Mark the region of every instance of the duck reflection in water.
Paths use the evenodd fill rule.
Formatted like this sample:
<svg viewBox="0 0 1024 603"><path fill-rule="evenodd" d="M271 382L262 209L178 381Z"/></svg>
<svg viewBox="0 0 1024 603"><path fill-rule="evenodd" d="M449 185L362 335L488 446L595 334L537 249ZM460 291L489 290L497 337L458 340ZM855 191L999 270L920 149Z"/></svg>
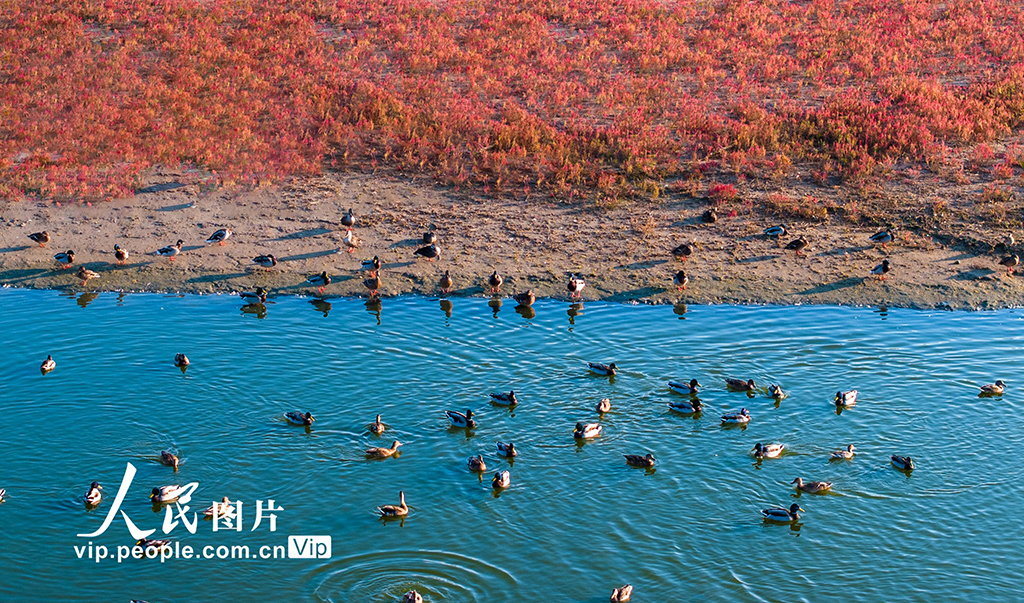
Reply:
<svg viewBox="0 0 1024 603"><path fill-rule="evenodd" d="M685 315L688 310L687 305L681 302L673 305L673 313L679 316L679 320L685 320Z"/></svg>
<svg viewBox="0 0 1024 603"><path fill-rule="evenodd" d="M497 296L495 296L488 302L488 306L492 309L493 313L493 317L496 318L502 306L503 302L501 298Z"/></svg>
<svg viewBox="0 0 1024 603"><path fill-rule="evenodd" d="M520 315L525 319L530 320L536 318L536 313L533 307L529 306L517 305L515 308L515 312Z"/></svg>
<svg viewBox="0 0 1024 603"><path fill-rule="evenodd" d="M332 308L332 304L320 298L310 299L310 303L315 309L315 310L322 313L324 317L328 317L329 313Z"/></svg>
<svg viewBox="0 0 1024 603"><path fill-rule="evenodd" d="M581 302L576 302L571 304L570 303L567 313L569 320L569 325L574 327L575 323L575 318L579 315L583 313L584 308L584 304Z"/></svg>
<svg viewBox="0 0 1024 603"><path fill-rule="evenodd" d="M267 313L267 309L265 305L261 303L254 304L246 304L241 307L241 312L244 314L253 315L260 319L264 319Z"/></svg>
<svg viewBox="0 0 1024 603"><path fill-rule="evenodd" d="M98 297L98 292L87 292L81 294L76 301L81 308L85 308Z"/></svg>
<svg viewBox="0 0 1024 603"><path fill-rule="evenodd" d="M381 324L382 300L378 297L374 297L367 300L365 304L367 312L376 315L376 323L379 327Z"/></svg>
<svg viewBox="0 0 1024 603"><path fill-rule="evenodd" d="M450 319L452 316L453 303L448 299L440 299L440 308L445 314L446 319Z"/></svg>

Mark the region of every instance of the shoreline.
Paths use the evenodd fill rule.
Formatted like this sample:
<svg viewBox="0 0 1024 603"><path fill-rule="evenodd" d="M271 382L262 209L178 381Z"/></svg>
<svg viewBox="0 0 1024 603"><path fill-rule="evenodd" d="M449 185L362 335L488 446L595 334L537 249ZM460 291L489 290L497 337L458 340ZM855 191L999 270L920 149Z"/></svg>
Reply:
<svg viewBox="0 0 1024 603"><path fill-rule="evenodd" d="M890 251L874 247L867 238L878 229L825 223L788 223L790 234L778 243L762 236L762 230L780 220L754 215L722 218L710 225L699 219L707 205L696 199L673 199L601 209L542 198L528 201L477 198L391 178L339 173L296 180L290 184L240 193L224 190L208 192L178 182L174 173L156 173L136 197L88 205L62 205L34 200L2 203L0 238L0 285L33 289L207 294L246 291L263 285L272 295L317 293L304 279L325 270L333 277L324 297L367 297L359 260L381 257L382 297L406 294L437 295L440 276L449 268L455 281L451 297L485 296L486 279L493 269L504 275L503 297L530 289L540 298L569 299L565 287L569 271L587 279L582 300L651 303L884 306L892 308L991 309L1018 307L1024 299L1024 282L998 265L999 255L949 245L932 236L899 231ZM351 207L359 219L354 230L361 243L353 254L343 252L341 216ZM427 229L438 234L441 257L433 264L413 255ZM670 252L677 244L697 239L696 253L687 261L674 261ZM185 241L182 254L173 262L152 253L180 238ZM812 241L803 258L781 247L800 234ZM886 282L875 281L868 272L886 257L894 266ZM53 262L53 254L68 249L76 251L75 265L64 271ZM204 244L215 229L225 227L234 233L225 246ZM254 256L271 253L280 260L269 272L250 263ZM80 265L101 274L83 287L74 274ZM671 277L683 268L691 280L686 291L677 291ZM53 238L44 250L26 236L45 229ZM119 244L131 253L126 266L115 264L113 244Z"/></svg>

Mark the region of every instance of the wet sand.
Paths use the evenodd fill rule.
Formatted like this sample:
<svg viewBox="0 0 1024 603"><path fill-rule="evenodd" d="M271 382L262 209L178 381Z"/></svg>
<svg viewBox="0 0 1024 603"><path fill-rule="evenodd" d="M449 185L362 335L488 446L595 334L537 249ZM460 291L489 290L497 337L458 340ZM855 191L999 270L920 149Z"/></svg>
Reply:
<svg viewBox="0 0 1024 603"><path fill-rule="evenodd" d="M304 278L326 270L334 279L325 296L367 296L359 261L378 255L382 262L383 296L411 293L430 295L439 294L438 281L446 268L455 277L454 296L485 295L487 276L495 269L507 279L500 292L507 295L531 289L540 297L567 298L567 273L576 272L587 280L582 299L650 303L736 303L878 305L893 307L984 309L1018 306L1024 298L1024 281L997 264L1002 253L946 245L937 238L902 231L887 251L870 244L868 237L878 229L828 224L789 224L791 234L779 243L760 234L777 219L742 216L705 224L699 219L706 206L695 200L665 200L602 208L535 197L529 201L477 198L411 181L357 174L330 174L248 192L208 191L179 183L173 171L154 175L137 197L85 206L31 200L0 203L0 283L6 286L71 290L230 293L265 286L274 294L316 294ZM350 206L359 219L355 232L361 244L353 254L343 252L341 217ZM425 230L435 230L443 254L433 263L414 257ZM699 241L696 253L686 262L676 261L669 251L691 238ZM205 238L222 226L231 228L234 234L225 246L205 245ZM802 258L781 247L799 234L812 242ZM183 253L173 262L152 252L183 238ZM894 268L884 283L869 276L869 271L887 256ZM76 264L64 271L53 260L54 252L74 249ZM275 254L280 264L269 272L250 263L259 254ZM685 269L691 281L686 291L678 291L671 280L678 269ZM44 250L26 236L46 229L53 238ZM83 286L74 274L81 265L101 274ZM124 267L116 264L112 251L117 243L132 254Z"/></svg>

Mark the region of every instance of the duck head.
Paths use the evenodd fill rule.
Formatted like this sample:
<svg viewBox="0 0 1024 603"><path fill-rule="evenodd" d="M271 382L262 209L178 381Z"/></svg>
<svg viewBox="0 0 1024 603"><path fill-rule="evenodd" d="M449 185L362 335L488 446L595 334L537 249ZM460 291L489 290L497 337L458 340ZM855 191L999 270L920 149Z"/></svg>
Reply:
<svg viewBox="0 0 1024 603"><path fill-rule="evenodd" d="M702 386L698 381L697 379L691 379L689 383L690 388L702 387Z"/></svg>
<svg viewBox="0 0 1024 603"><path fill-rule="evenodd" d="M790 507L790 513L795 515L798 512L804 512L805 510L800 507L797 503L793 503Z"/></svg>

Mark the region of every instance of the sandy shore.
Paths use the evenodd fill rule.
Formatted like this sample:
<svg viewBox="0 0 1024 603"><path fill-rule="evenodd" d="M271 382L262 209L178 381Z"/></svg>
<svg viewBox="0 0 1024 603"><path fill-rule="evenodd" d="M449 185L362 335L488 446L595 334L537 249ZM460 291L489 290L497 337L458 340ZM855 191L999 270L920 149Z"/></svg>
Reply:
<svg viewBox="0 0 1024 603"><path fill-rule="evenodd" d="M855 304L900 307L979 309L1020 305L1024 282L998 266L999 255L945 246L934 237L902 232L888 251L869 245L868 236L877 229L790 223L791 233L804 235L812 242L804 257L797 257L760 233L775 220L746 217L720 219L712 225L700 222L704 206L695 201L667 201L601 209L542 199L529 201L478 199L416 183L354 174L332 174L241 194L225 190L205 192L192 185L178 185L175 173L154 174L148 187L133 198L86 206L34 201L0 203L0 283L6 286L84 290L214 293L250 290L260 285L271 289L271 295L316 293L303 280L326 269L333 279L326 296L366 296L359 260L378 255L382 262L383 295L438 293L437 283L445 268L456 278L452 295L484 295L486 278L494 269L506 277L505 294L531 289L539 296L566 298L566 274L572 270L587 279L583 299L669 303ZM350 206L360 219L355 231L362 244L354 253L339 252L345 231L340 218ZM432 264L413 255L427 229L436 231L443 255ZM700 242L695 255L687 262L674 261L669 250L691 238ZM173 263L152 252L181 238L185 241L183 253ZM270 253L280 259L277 268L267 272L249 263L255 255ZM222 226L235 233L225 246L205 245L205 238ZM893 271L884 283L867 275L885 257L891 258ZM62 271L51 256L69 248L76 252L76 266ZM102 275L83 287L73 272L82 265ZM682 267L691 278L688 290L677 292L671 278ZM46 229L54 239L43 250L26 236ZM112 253L118 243L132 254L126 266L117 266Z"/></svg>

